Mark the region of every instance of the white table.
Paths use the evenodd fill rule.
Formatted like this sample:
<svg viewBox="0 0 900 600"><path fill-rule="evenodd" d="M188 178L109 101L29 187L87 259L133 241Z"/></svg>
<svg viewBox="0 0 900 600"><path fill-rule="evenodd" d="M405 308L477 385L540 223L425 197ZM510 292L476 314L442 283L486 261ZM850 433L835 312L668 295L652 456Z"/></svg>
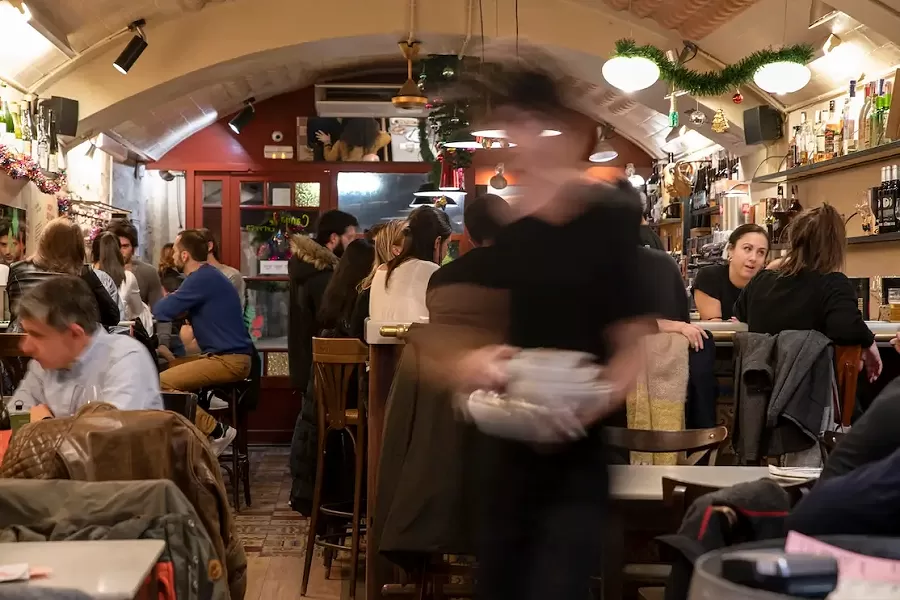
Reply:
<svg viewBox="0 0 900 600"><path fill-rule="evenodd" d="M161 540L127 540L123 541L77 541L0 543L0 565L26 563L33 567L47 567L53 570L49 577L33 579L27 582L1 584L5 590L11 590L13 586L39 587L76 590L101 600L133 600L164 549L166 543Z"/></svg>
<svg viewBox="0 0 900 600"><path fill-rule="evenodd" d="M616 500L630 500L659 501L663 500L662 478L667 477L690 483L719 487L727 487L740 483L747 482L769 477L768 467L726 466L660 466L638 465L615 465L610 467L611 483L611 497Z"/></svg>

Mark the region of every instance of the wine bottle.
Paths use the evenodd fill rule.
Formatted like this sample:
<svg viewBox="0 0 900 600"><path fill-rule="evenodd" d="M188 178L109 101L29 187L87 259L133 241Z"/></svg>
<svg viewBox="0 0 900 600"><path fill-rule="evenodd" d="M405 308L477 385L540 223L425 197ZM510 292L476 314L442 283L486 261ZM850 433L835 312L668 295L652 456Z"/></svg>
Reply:
<svg viewBox="0 0 900 600"><path fill-rule="evenodd" d="M793 128L793 134L790 140L789 151L787 159L787 168L791 169L799 166L799 150L797 142L800 128L798 125Z"/></svg>
<svg viewBox="0 0 900 600"><path fill-rule="evenodd" d="M40 168L46 171L49 171L49 162L50 148L48 132L43 110L39 107L38 112L39 116L38 123L38 163Z"/></svg>
<svg viewBox="0 0 900 600"><path fill-rule="evenodd" d="M897 164L890 166L890 173L891 183L893 215L894 231L900 230L900 214L898 214L898 205L900 205L900 171Z"/></svg>
<svg viewBox="0 0 900 600"><path fill-rule="evenodd" d="M842 120L843 124L842 139L842 153L846 155L857 150L857 128L855 108L856 100L856 80L851 80L849 88L849 97L844 106Z"/></svg>
<svg viewBox="0 0 900 600"><path fill-rule="evenodd" d="M803 208L799 201L797 197L797 186L791 185L791 201L789 207L789 211L797 213L802 212Z"/></svg>
<svg viewBox="0 0 900 600"><path fill-rule="evenodd" d="M889 166L884 168L886 180L882 192L882 210L883 232L888 233L896 231L898 226L895 213L896 190L892 174L892 168Z"/></svg>
<svg viewBox="0 0 900 600"><path fill-rule="evenodd" d="M824 155L825 160L829 160L838 156L840 152L840 133L841 129L840 120L840 114L836 111L836 102L832 99L829 103L828 117L825 120L824 143Z"/></svg>
<svg viewBox="0 0 900 600"><path fill-rule="evenodd" d="M31 157L32 155L32 118L29 102L22 101L20 105L20 110L22 117L22 142L23 148L22 152L24 156Z"/></svg>
<svg viewBox="0 0 900 600"><path fill-rule="evenodd" d="M869 130L868 126L872 104L872 83L865 85L865 98L857 120L857 125L859 130L858 139L858 149L863 150L870 147Z"/></svg>
<svg viewBox="0 0 900 600"><path fill-rule="evenodd" d="M823 114L824 111L816 111L815 115L816 117L814 133L815 137L816 150L813 162L820 162L825 159L825 140L826 122L827 118Z"/></svg>
<svg viewBox="0 0 900 600"><path fill-rule="evenodd" d="M53 110L49 110L49 148L48 171L55 173L59 171L58 152L59 152L56 119Z"/></svg>

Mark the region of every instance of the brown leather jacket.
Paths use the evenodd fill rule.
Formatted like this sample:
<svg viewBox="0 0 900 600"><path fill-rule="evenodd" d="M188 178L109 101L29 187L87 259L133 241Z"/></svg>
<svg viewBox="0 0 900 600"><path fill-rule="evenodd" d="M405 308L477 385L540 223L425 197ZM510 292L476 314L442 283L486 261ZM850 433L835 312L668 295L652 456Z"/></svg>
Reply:
<svg viewBox="0 0 900 600"><path fill-rule="evenodd" d="M169 411L120 411L108 404L88 404L73 417L45 420L25 426L13 437L0 469L0 477L34 479L67 479L87 481L166 479L173 481L196 509L226 570L232 600L242 600L245 594L247 559L236 531L217 460L199 431L185 417Z"/></svg>

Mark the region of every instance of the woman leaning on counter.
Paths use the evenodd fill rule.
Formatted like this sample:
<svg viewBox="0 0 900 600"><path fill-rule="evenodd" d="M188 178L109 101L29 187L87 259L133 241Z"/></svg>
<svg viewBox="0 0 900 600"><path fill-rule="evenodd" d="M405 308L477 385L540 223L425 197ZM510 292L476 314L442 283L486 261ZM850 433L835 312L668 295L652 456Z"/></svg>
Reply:
<svg viewBox="0 0 900 600"><path fill-rule="evenodd" d="M729 238L726 250L728 255L728 264L707 266L699 270L693 285L694 300L702 320L730 320L733 316L733 307L742 290L755 275L764 267L769 248L769 240L765 230L757 224L744 224L735 229Z"/></svg>
<svg viewBox="0 0 900 600"><path fill-rule="evenodd" d="M858 307L856 292L848 278L842 272L846 247L846 231L843 219L834 207L826 204L802 213L793 220L788 231L790 248L786 256L775 265L755 276L744 288L735 306L735 317L748 325L749 331L774 335L787 330L817 330L839 345L864 347L863 358L870 381L880 375L882 364L873 334L864 321Z"/></svg>

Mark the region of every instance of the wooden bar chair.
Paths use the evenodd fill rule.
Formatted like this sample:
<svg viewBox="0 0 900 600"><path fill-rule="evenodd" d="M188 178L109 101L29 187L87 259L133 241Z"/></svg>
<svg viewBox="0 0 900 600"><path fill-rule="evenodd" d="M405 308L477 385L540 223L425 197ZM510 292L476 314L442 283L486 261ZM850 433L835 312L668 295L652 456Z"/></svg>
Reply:
<svg viewBox="0 0 900 600"><path fill-rule="evenodd" d="M862 354L862 346L834 346L835 373L839 397L839 405L835 411L834 422L845 427L850 426L855 407L859 367Z"/></svg>
<svg viewBox="0 0 900 600"><path fill-rule="evenodd" d="M362 495L362 482L366 452L366 416L363 394L366 362L368 357L368 347L357 339L327 338L313 338L312 345L314 385L314 395L317 407L317 464L314 487L312 510L309 525L301 588L301 597L306 595L314 549L317 545L333 551L350 551L350 584L349 595L351 599L355 598L359 566ZM355 444L355 469L354 492L352 513L321 505L324 476L326 441L328 434L347 429ZM327 516L350 519L351 543L349 547L330 540L336 537L343 542L345 533L316 535L320 513ZM357 378L358 404L356 408L347 408L351 379L355 374Z"/></svg>
<svg viewBox="0 0 900 600"><path fill-rule="evenodd" d="M681 463L694 466L703 456L709 455L709 464L714 466L719 448L728 436L728 430L723 425L711 428L676 431L665 431L632 429L613 427L605 427L605 437L608 445L631 452L660 453L689 453Z"/></svg>

